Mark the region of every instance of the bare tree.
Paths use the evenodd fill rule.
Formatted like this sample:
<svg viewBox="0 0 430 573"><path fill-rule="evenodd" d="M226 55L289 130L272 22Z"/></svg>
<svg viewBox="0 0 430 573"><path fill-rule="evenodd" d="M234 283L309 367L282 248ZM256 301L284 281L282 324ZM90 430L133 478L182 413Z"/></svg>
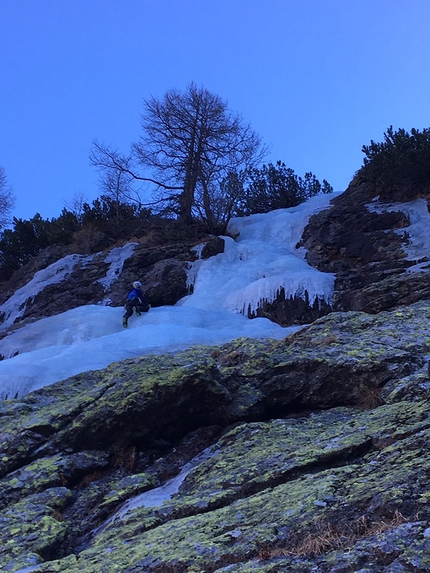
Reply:
<svg viewBox="0 0 430 573"><path fill-rule="evenodd" d="M242 119L238 114L229 111L227 103L204 88L199 88L192 82L183 93L170 89L161 100L154 97L144 102L144 110L141 117L143 133L139 142L132 145L130 156L124 156L95 141L90 159L93 165L106 171L120 171L128 177L127 184L139 181L151 184L157 198L156 203L163 205L187 225L196 216L213 225L218 217L214 204L220 205L219 195L222 184L231 174L248 168L261 160L265 152L259 137ZM144 176L139 173L142 166L152 176Z"/></svg>
<svg viewBox="0 0 430 573"><path fill-rule="evenodd" d="M0 168L0 229L4 227L9 222L9 218L10 212L13 207L15 203L15 198L13 194L12 190L8 183L5 171L1 166Z"/></svg>
<svg viewBox="0 0 430 573"><path fill-rule="evenodd" d="M103 193L117 201L121 200L142 205L143 202L140 193L141 189L134 186L133 183L137 182L144 183L151 183L158 186L159 184L156 180L140 175L138 171L138 166L133 163L133 159L131 155L127 156L107 145L95 140L93 142L89 157L91 163L100 171L99 186Z"/></svg>
<svg viewBox="0 0 430 573"><path fill-rule="evenodd" d="M68 211L74 215L79 223L82 223L83 218L85 210L85 205L87 202L85 195L83 191L78 191L73 194L72 199L63 201L64 208Z"/></svg>

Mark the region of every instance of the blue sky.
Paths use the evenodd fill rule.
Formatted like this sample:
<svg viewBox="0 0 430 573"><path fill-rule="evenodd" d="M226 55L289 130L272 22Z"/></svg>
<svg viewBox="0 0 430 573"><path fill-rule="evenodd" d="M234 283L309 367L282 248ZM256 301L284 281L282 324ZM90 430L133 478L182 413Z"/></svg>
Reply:
<svg viewBox="0 0 430 573"><path fill-rule="evenodd" d="M0 0L0 164L5 170L17 199L13 215L28 219L38 212L44 217L56 217L78 192L90 202L99 194L96 171L89 165L88 154L94 138L125 151L139 138L142 101L152 95L160 98L170 88L184 89L191 80L222 97L251 124L271 150L266 161L282 160L299 175L311 170L321 181L325 177L337 191L344 190L363 161L362 145L381 140L388 126L422 129L429 126L430 60L430 1L419 0L121 0Z"/></svg>

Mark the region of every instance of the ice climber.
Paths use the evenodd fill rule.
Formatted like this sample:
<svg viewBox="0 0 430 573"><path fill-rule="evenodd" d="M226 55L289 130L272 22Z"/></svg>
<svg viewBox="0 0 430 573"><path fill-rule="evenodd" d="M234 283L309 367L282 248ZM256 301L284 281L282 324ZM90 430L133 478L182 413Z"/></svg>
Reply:
<svg viewBox="0 0 430 573"><path fill-rule="evenodd" d="M148 312L150 307L145 298L143 294L141 289L142 285L138 280L133 283L133 288L130 292L127 298L124 308L125 312L123 316L123 325L126 329L128 325L128 320L132 315L134 311L137 316L141 316L141 312Z"/></svg>

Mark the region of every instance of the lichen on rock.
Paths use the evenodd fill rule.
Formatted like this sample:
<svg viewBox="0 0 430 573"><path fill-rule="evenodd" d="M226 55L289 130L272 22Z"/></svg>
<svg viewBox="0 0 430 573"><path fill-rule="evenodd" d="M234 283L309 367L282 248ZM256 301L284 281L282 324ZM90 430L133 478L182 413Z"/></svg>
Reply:
<svg viewBox="0 0 430 573"><path fill-rule="evenodd" d="M176 354L144 357L113 364L104 370L83 374L0 405L1 568L12 573L31 566L35 573L122 572L126 573L174 571L194 573L295 571L299 572L366 571L385 573L412 567L420 573L428 570L430 463L428 452L430 437L428 358L430 354L430 302L424 301L373 315L362 312L332 313L282 341L237 340L214 348L199 346ZM178 490L155 506L133 503L137 496L166 484L196 457L200 460L184 478Z"/></svg>

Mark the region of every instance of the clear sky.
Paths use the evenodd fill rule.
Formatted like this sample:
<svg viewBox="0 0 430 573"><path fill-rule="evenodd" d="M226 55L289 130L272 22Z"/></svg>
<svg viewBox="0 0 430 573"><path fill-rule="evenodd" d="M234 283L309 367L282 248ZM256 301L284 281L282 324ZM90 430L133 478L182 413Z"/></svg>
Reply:
<svg viewBox="0 0 430 573"><path fill-rule="evenodd" d="M0 166L4 168L17 199L13 215L28 219L37 212L48 218L57 216L77 193L91 201L98 195L97 174L87 158L94 138L126 152L131 142L139 139L142 102L151 96L162 97L169 88L183 89L192 81L222 97L251 124L271 150L266 161L282 160L299 175L311 170L320 180L327 179L338 192L344 190L363 161L362 145L381 140L388 126L423 129L429 127L430 59L430 0L120 0L0 0Z"/></svg>

